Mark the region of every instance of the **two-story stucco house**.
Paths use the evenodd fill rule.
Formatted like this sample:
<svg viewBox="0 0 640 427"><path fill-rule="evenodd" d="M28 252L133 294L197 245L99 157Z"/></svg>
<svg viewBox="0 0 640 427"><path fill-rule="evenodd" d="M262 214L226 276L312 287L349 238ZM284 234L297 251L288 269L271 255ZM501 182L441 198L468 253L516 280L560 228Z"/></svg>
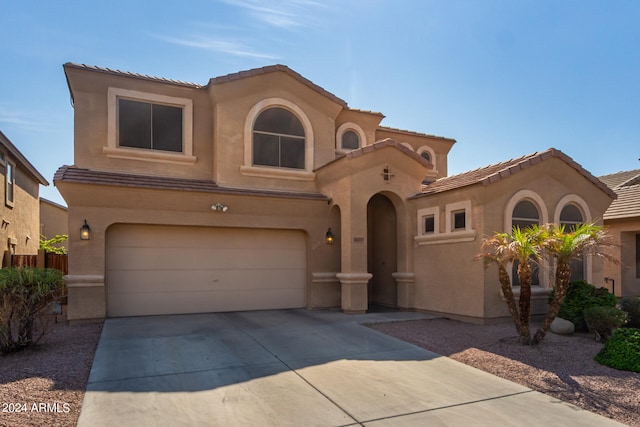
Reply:
<svg viewBox="0 0 640 427"><path fill-rule="evenodd" d="M0 255L2 255L2 267L11 266L11 255L36 255L39 247L39 231L40 227L39 204L39 185L48 185L47 181L4 134L0 131L0 189L2 193L0 215Z"/></svg>
<svg viewBox="0 0 640 427"><path fill-rule="evenodd" d="M383 114L349 108L347 103L285 66L276 65L214 78L202 85L77 64L64 64L75 112L75 164L60 168L53 180L68 204L70 229L68 290L70 320L125 316L285 308L339 308L348 313L365 312L372 304L432 312L482 322L509 315L499 292L497 272L472 259L479 253L483 236L510 229L515 224L598 221L615 196L612 191L562 152L552 149L454 176L447 176L447 162L453 139L381 126ZM550 285L550 269L542 267L537 276L535 311L541 311ZM602 265L587 259L576 274L592 281L602 281Z"/></svg>

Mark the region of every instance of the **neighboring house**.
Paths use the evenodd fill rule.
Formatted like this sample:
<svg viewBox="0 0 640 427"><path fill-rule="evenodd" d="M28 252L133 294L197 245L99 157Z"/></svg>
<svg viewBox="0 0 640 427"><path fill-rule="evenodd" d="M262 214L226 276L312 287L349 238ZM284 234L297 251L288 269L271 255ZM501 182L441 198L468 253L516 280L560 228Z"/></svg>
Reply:
<svg viewBox="0 0 640 427"><path fill-rule="evenodd" d="M640 169L627 171L599 177L606 184L617 194L617 198L610 206L604 214L604 222L613 236L618 246L615 252L614 256L621 261L621 265L607 264L605 272L607 285L612 291L615 286L615 294L619 296L640 296Z"/></svg>
<svg viewBox="0 0 640 427"><path fill-rule="evenodd" d="M447 177L448 153L456 140L381 126L383 114L355 109L284 65L270 66L211 79L206 86L90 66L67 63L64 67L75 111L74 166L61 166L53 180L69 206L69 320L125 316L304 307L314 309L338 307L349 314L363 312L376 305L432 312L482 323L509 315L501 296L496 268L486 269L481 261L474 261L484 236L509 229L515 224L598 221L616 194L563 153L552 149L454 176ZM536 276L534 313L542 313L552 280L546 264ZM593 282L603 282L603 265L596 260L586 260L577 275Z"/></svg>
<svg viewBox="0 0 640 427"><path fill-rule="evenodd" d="M10 255L36 255L39 247L39 185L49 185L46 180L4 134L0 131L0 190L2 194L0 221L0 250L2 254L2 267L8 267L11 262Z"/></svg>
<svg viewBox="0 0 640 427"><path fill-rule="evenodd" d="M40 197L40 234L50 239L58 235L68 235L68 211L67 207L46 199ZM66 247L66 243L62 246Z"/></svg>

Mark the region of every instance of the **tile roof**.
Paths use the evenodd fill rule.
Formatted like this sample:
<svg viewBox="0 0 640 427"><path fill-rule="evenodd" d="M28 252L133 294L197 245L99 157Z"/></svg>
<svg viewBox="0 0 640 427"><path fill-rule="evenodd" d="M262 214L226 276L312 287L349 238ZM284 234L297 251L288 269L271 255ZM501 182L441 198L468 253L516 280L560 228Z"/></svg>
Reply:
<svg viewBox="0 0 640 427"><path fill-rule="evenodd" d="M182 86L197 88L202 88L207 87L202 85L194 83L171 79L130 72L114 69L83 64L68 62L63 65L64 69L71 68L95 71L107 74L122 76L135 78L165 83Z"/></svg>
<svg viewBox="0 0 640 427"><path fill-rule="evenodd" d="M433 169L433 164L428 161L420 155L395 140L387 137L386 139L378 141L372 144L350 151L343 155L316 169L319 170L344 158L350 159L364 155L388 147L393 147L399 150L408 156L422 164L429 169Z"/></svg>
<svg viewBox="0 0 640 427"><path fill-rule="evenodd" d="M4 147L7 152L14 158L41 184L45 186L49 186L49 183L44 177L27 159L18 149L8 138L5 134L0 131L0 146Z"/></svg>
<svg viewBox="0 0 640 427"><path fill-rule="evenodd" d="M259 196L307 199L328 200L328 197L320 193L302 192L293 192L273 190L247 189L220 187L212 180L202 180L140 175L111 172L97 171L71 166L64 166L58 169L54 177L54 183L60 182L86 184L122 187L158 189L187 191Z"/></svg>
<svg viewBox="0 0 640 427"><path fill-rule="evenodd" d="M266 74L276 72L284 72L298 81L326 97L346 108L347 108L347 102L322 88L285 65L279 64L267 66L229 74L222 76L212 78L209 80L209 84L221 84L239 80L245 78Z"/></svg>
<svg viewBox="0 0 640 427"><path fill-rule="evenodd" d="M625 171L599 177L601 181L608 185L617 195L617 199L613 201L603 216L605 220L640 217L640 169Z"/></svg>
<svg viewBox="0 0 640 427"><path fill-rule="evenodd" d="M456 175L441 178L427 185L423 186L422 192L410 197L416 198L457 189L468 186L477 184L488 185L498 181L527 168L553 157L559 158L572 167L606 193L615 198L615 193L604 184L574 161L569 157L557 149L551 148L545 151L533 153L522 157L491 165L467 172Z"/></svg>
<svg viewBox="0 0 640 427"><path fill-rule="evenodd" d="M455 139L446 137L429 134L412 131L403 129L395 128L384 126L380 126L376 129L383 131L387 131L406 134L409 135L413 135L417 136L434 138L441 139L453 142L457 142Z"/></svg>

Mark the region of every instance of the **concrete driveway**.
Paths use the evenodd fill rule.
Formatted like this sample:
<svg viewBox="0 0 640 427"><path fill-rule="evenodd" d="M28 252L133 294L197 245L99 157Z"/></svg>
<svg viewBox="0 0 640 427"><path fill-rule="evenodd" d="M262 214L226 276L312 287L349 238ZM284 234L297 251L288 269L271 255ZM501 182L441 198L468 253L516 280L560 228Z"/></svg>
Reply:
<svg viewBox="0 0 640 427"><path fill-rule="evenodd" d="M109 426L203 425L218 426L481 426L526 426L539 425L606 426L619 424L527 388L496 377L367 328L360 323L405 320L428 317L420 314L396 312L351 316L329 311L283 310L113 319L106 320L95 357L78 425L82 427Z"/></svg>

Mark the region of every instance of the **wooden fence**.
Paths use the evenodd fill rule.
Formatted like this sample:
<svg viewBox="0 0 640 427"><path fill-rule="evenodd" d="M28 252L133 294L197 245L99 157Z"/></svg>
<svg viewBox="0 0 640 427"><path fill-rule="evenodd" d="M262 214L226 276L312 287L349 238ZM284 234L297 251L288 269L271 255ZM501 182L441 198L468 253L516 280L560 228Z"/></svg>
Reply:
<svg viewBox="0 0 640 427"><path fill-rule="evenodd" d="M66 254L44 253L42 252L37 255L11 255L11 267L39 267L56 269L61 271L65 274L68 274L68 255Z"/></svg>

